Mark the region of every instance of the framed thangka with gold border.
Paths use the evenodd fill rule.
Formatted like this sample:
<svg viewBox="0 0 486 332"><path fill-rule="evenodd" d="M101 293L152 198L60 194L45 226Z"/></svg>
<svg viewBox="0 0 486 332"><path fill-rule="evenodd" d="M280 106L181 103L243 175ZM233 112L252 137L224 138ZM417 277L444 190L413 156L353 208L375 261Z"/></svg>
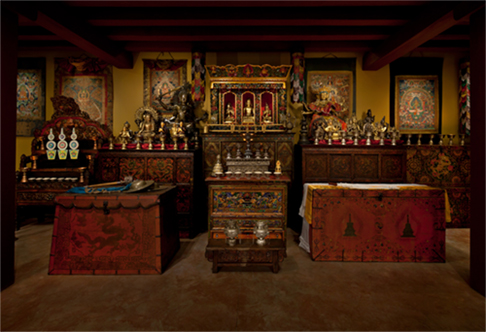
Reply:
<svg viewBox="0 0 486 332"><path fill-rule="evenodd" d="M45 58L18 58L18 64L17 87L17 127L16 132L17 136L33 136L33 132L37 129L41 129L45 121Z"/></svg>
<svg viewBox="0 0 486 332"><path fill-rule="evenodd" d="M354 95L353 72L344 70L340 71L330 70L332 71L318 71L309 71L307 74L307 103L310 109L320 115L327 116L334 115L342 120L344 120L353 115L353 97Z"/></svg>
<svg viewBox="0 0 486 332"><path fill-rule="evenodd" d="M73 98L79 106L81 110L89 114L91 120L97 121L108 126L108 128L113 129L113 82L112 67L102 60L83 56L79 58L55 58L55 95L61 95Z"/></svg>
<svg viewBox="0 0 486 332"><path fill-rule="evenodd" d="M395 76L395 127L402 133L439 133L439 87L438 76L434 75L426 76Z"/></svg>
<svg viewBox="0 0 486 332"><path fill-rule="evenodd" d="M168 116L172 115L172 111L164 109L157 99L158 95L162 95L162 102L167 105L170 104L174 89L185 84L187 80L187 60L155 60L143 59L144 67L144 104L156 109L162 116Z"/></svg>

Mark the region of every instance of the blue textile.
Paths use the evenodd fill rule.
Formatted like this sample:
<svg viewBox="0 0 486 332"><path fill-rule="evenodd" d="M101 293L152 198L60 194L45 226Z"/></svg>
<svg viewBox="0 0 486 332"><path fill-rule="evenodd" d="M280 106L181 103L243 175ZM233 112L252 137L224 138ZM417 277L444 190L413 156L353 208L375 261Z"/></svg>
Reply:
<svg viewBox="0 0 486 332"><path fill-rule="evenodd" d="M107 192L121 192L129 189L130 188L132 183L130 183L125 186L121 187L109 187L91 188L87 187L89 186L78 187L74 187L68 190L67 193L86 194L109 193Z"/></svg>

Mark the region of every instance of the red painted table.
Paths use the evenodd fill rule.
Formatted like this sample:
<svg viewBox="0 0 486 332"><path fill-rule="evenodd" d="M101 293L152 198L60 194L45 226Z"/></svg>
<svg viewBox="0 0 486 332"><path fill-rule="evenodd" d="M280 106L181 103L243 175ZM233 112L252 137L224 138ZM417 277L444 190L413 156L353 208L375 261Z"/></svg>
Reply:
<svg viewBox="0 0 486 332"><path fill-rule="evenodd" d="M175 205L176 190L174 186L169 186L157 191L138 193L80 194L62 194L55 197L56 210L49 268L49 274L161 274L180 247Z"/></svg>
<svg viewBox="0 0 486 332"><path fill-rule="evenodd" d="M316 185L309 184L308 188L305 209L305 219L309 224L309 243L311 258L316 261L409 262L445 262L445 224L447 211L446 206L446 192L442 189L423 186L397 185L399 189L388 189L381 185L350 185L346 186Z"/></svg>

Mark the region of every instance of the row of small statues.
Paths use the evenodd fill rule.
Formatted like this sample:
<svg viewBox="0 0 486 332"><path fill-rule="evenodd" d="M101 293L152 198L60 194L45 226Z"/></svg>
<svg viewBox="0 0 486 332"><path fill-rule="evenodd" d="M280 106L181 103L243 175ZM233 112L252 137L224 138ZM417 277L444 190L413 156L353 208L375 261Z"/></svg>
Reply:
<svg viewBox="0 0 486 332"><path fill-rule="evenodd" d="M147 122L142 124L137 132L130 131L130 124L126 121L116 140L115 138L115 143L122 143L122 149L126 149L126 145L130 143L137 143L137 147L142 142L149 143L149 150L157 138L161 143L161 149L165 150L165 144L174 144L174 149L177 149L177 145L178 141L182 140L186 143L184 149L187 149L188 137L187 138L185 127L183 122L177 123L169 123L162 121L156 135L155 130L155 123L146 118ZM197 132L194 139L197 143Z"/></svg>
<svg viewBox="0 0 486 332"><path fill-rule="evenodd" d="M242 118L242 124L251 124L255 123L255 115L254 108L251 103L251 99L247 99L245 107L243 107ZM225 114L225 123L230 124L236 122L234 106L233 107L231 103L227 103ZM268 124L272 123L272 112L267 102L265 107L262 111L262 118L263 122Z"/></svg>
<svg viewBox="0 0 486 332"><path fill-rule="evenodd" d="M203 117L195 118L194 111L198 105L193 102L190 91L191 85L187 83L169 92L172 96L170 104L166 104L162 101L165 94L159 94L156 98L164 110L172 112L172 116L164 119L154 107L146 106L141 107L135 111L135 122L138 127L136 131L132 131L128 122L125 123L119 134L115 139L115 143L121 143L125 148L127 143L149 143L149 148L156 139L161 141L163 148L166 143L175 145L176 148L179 140L186 142L190 139L197 142L197 134L196 123L206 119L208 115L205 111Z"/></svg>
<svg viewBox="0 0 486 332"><path fill-rule="evenodd" d="M371 114L371 110L368 110L367 115L364 119L358 121L355 115L347 119L345 123L346 127L346 138L351 139L354 137L363 138L370 136L375 140L379 140L384 134L386 138L391 138L393 132L397 132L395 128L390 128L390 125L385 121L385 117L378 123L374 122L375 117ZM316 140L333 139L341 139L342 124L338 119L333 117L327 118L322 117L313 123L313 126L311 134Z"/></svg>

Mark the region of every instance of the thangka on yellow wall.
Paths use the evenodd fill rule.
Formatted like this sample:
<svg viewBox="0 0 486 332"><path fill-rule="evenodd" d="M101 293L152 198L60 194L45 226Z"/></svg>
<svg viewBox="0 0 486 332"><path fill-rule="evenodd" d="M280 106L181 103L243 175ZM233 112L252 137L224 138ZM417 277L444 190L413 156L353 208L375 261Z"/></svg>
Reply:
<svg viewBox="0 0 486 332"><path fill-rule="evenodd" d="M94 120L106 125L112 130L113 124L113 84L112 67L102 60L95 58L84 57L76 58L70 57L68 58L55 58L55 96L64 96L73 98L79 106L81 110L89 114L90 119Z"/></svg>

